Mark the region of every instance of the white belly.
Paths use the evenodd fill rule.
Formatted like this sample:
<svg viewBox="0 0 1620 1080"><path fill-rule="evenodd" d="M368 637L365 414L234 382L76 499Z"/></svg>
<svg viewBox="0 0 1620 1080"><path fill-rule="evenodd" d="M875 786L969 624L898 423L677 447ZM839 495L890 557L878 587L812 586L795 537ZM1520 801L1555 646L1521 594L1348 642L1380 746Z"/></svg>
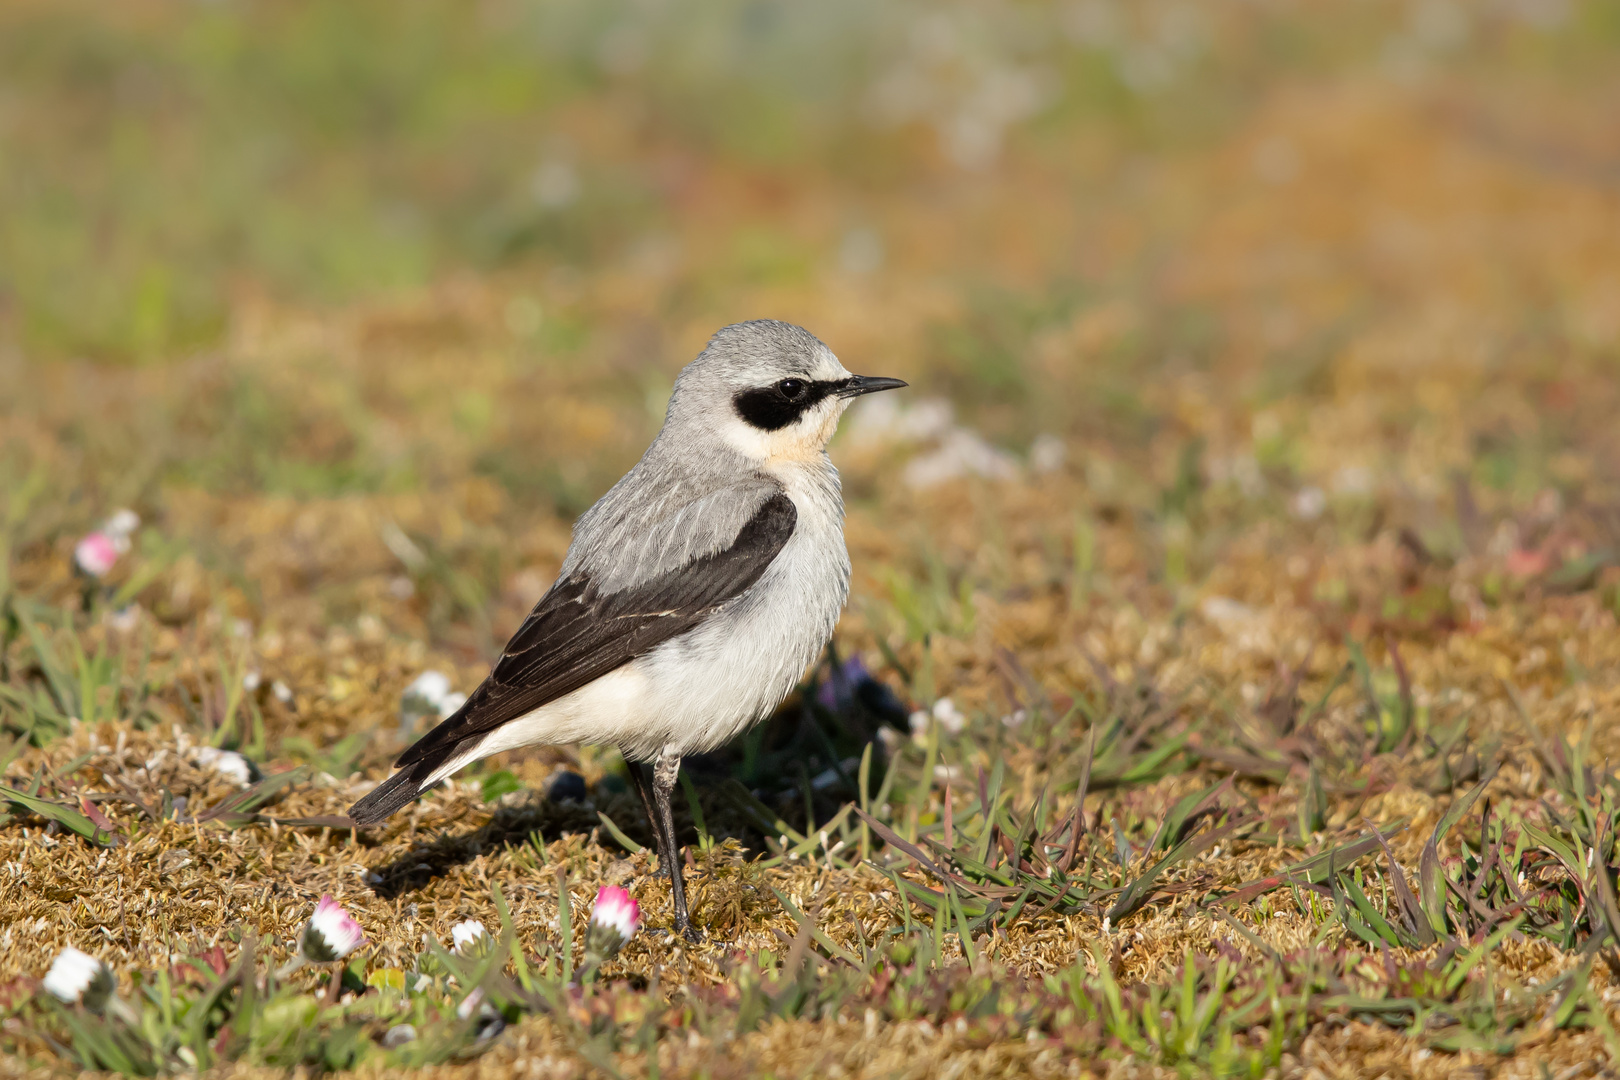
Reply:
<svg viewBox="0 0 1620 1080"><path fill-rule="evenodd" d="M693 630L671 640L592 683L491 731L476 747L446 763L428 782L436 782L475 760L522 746L582 742L618 745L633 760L650 760L667 746L684 755L715 749L778 706L817 658L830 637L848 593L850 566L843 538L841 502L834 473L829 484L824 477L804 478L814 485L788 484L798 515L793 536L754 587Z"/></svg>

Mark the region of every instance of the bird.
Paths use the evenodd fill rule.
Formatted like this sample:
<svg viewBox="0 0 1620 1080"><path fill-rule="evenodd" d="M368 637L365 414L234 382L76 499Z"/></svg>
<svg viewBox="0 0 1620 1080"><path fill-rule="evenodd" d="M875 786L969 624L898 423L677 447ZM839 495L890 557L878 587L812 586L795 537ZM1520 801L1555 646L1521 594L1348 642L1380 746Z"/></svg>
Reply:
<svg viewBox="0 0 1620 1080"><path fill-rule="evenodd" d="M691 922L670 802L683 757L715 749L774 711L822 653L847 599L851 579L840 479L826 449L846 408L855 398L908 385L898 378L852 375L822 341L800 326L765 318L720 329L676 378L662 427L640 460L577 520L557 578L513 635L490 672L460 707L398 756L395 772L352 806L348 816L360 827L380 823L425 791L476 760L519 747L576 743L617 745L656 836L659 871L669 875L675 932L694 942L702 938Z"/></svg>

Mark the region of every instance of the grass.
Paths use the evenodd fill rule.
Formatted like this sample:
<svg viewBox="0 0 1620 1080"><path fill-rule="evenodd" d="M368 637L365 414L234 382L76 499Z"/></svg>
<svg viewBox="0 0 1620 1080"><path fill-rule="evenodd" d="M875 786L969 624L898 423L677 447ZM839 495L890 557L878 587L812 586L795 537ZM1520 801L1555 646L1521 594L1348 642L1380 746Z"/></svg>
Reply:
<svg viewBox="0 0 1620 1080"><path fill-rule="evenodd" d="M9 1073L517 1072L544 1075L1582 1075L1620 1063L1619 561L1611 172L1614 21L1602 5L1413 14L1400 6L1028 6L988 23L976 8L530 5L281 5L70 7L18 3L0 14L0 191L14 211L0 222L0 1067ZM721 323L766 314L803 321L857 370L907 378L899 413L853 412L832 452L844 478L855 592L829 653L776 715L723 750L687 762L677 812L702 944L676 942L642 812L611 748L541 747L481 762L377 830L353 831L342 814L416 731L400 694L429 668L468 691L560 565L571 520L632 463L656 428L674 373ZM575 985L591 898L607 882L631 889L648 927L584 986ZM338 897L370 939L343 967L279 974L319 896ZM69 944L113 966L120 1005L98 1012L56 1002L38 980ZM72 573L75 540L124 505L144 524L105 580ZM467 917L491 927L495 947L469 959L442 946ZM240 752L254 771L244 783L217 769L217 751Z"/></svg>

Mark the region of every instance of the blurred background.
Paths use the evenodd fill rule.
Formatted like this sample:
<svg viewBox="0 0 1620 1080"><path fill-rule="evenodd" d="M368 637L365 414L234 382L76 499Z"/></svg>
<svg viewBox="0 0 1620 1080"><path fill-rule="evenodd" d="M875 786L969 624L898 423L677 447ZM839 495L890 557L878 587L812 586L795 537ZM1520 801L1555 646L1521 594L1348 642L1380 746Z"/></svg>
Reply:
<svg viewBox="0 0 1620 1080"><path fill-rule="evenodd" d="M1311 641L1408 636L1420 677L1463 647L1498 650L1477 667L1557 680L1589 645L1523 615L1518 599L1573 594L1613 624L1620 284L1620 7L1576 0L910 3L636 0L7 2L0 6L0 489L6 493L0 592L75 609L85 585L71 571L74 540L121 506L142 516L129 552L105 578L108 636L142 625L173 679L217 680L210 635L230 635L301 703L271 728L316 740L394 718L401 686L432 658L466 690L557 569L572 519L633 462L657 428L673 377L721 324L761 316L802 322L856 371L905 377L913 387L853 412L834 450L849 492L858 583L839 641L923 704L949 689L962 707L1004 713L1019 703L1005 655L1044 687L1079 688L1103 666L1207 670L1253 697L1257 670L1304 661ZM140 694L148 720L176 719L191 705Z"/></svg>

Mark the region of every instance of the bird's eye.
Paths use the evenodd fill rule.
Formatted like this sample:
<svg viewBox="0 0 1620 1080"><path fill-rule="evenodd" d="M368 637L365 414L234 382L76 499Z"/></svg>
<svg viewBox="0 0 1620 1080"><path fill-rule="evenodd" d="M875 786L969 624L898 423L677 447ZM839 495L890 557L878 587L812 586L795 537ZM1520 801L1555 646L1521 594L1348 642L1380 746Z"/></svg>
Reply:
<svg viewBox="0 0 1620 1080"><path fill-rule="evenodd" d="M790 378L780 381L777 385L778 391L789 400L795 400L802 396L809 387L804 380Z"/></svg>

